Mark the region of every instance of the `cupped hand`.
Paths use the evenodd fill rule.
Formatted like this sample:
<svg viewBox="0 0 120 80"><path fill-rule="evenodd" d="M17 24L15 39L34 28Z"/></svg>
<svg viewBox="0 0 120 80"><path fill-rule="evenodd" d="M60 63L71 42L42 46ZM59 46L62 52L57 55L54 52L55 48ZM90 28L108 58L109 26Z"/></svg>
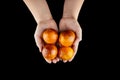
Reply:
<svg viewBox="0 0 120 80"><path fill-rule="evenodd" d="M45 43L44 42L42 39L42 34L45 29L53 29L57 31L58 33L58 30L57 25L53 19L49 19L51 20L42 21L37 24L36 30L34 36L36 44L39 49L40 52L42 52L42 49ZM45 58L46 62L51 63L51 62L55 63L59 61L59 58L57 58L51 61L46 59Z"/></svg>
<svg viewBox="0 0 120 80"><path fill-rule="evenodd" d="M59 31L62 32L60 31L70 30L74 31L76 34L76 38L74 42L72 47L74 51L74 55L73 56L69 61L72 61L74 58L77 52L79 43L82 39L82 30L77 20L73 18L63 18L60 20L59 27ZM65 59L63 62L67 62Z"/></svg>

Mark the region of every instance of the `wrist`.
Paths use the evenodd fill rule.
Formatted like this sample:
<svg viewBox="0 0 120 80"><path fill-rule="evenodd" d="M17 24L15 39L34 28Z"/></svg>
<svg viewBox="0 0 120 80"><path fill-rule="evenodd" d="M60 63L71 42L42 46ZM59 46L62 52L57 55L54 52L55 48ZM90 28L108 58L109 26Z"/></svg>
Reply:
<svg viewBox="0 0 120 80"><path fill-rule="evenodd" d="M63 14L62 18L66 18L73 19L77 20L78 17L76 15L68 13L63 13Z"/></svg>
<svg viewBox="0 0 120 80"><path fill-rule="evenodd" d="M62 19L67 19L74 20L78 20L73 16L62 16L61 20Z"/></svg>
<svg viewBox="0 0 120 80"><path fill-rule="evenodd" d="M52 16L46 17L48 16L44 17L44 16L38 20L37 23L38 24L42 22L47 22L45 21L53 20Z"/></svg>

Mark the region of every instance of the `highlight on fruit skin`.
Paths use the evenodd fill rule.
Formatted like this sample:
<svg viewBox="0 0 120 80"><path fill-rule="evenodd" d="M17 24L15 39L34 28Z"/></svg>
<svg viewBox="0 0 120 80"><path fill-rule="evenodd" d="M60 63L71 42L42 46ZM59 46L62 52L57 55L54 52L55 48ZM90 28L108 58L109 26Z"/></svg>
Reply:
<svg viewBox="0 0 120 80"><path fill-rule="evenodd" d="M65 46L72 46L73 42L74 42L76 37L75 33L71 30L68 30L61 32L59 37L59 41L60 45Z"/></svg>
<svg viewBox="0 0 120 80"><path fill-rule="evenodd" d="M58 34L56 30L52 29L47 29L43 32L42 37L45 42L45 43L50 44L55 44L58 38Z"/></svg>
<svg viewBox="0 0 120 80"><path fill-rule="evenodd" d="M46 44L43 48L42 53L44 58L48 60L52 60L56 58L58 51L56 46L52 44Z"/></svg>
<svg viewBox="0 0 120 80"><path fill-rule="evenodd" d="M60 47L58 55L62 60L69 60L73 57L74 53L74 50L70 47Z"/></svg>

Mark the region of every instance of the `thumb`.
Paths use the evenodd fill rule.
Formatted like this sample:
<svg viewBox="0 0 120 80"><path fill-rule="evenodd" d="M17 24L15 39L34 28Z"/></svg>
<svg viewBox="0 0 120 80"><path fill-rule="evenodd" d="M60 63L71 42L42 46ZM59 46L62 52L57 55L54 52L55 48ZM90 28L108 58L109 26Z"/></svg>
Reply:
<svg viewBox="0 0 120 80"><path fill-rule="evenodd" d="M41 38L37 36L35 36L35 40L37 47L38 47L40 52L42 52L42 48L44 44L43 43Z"/></svg>

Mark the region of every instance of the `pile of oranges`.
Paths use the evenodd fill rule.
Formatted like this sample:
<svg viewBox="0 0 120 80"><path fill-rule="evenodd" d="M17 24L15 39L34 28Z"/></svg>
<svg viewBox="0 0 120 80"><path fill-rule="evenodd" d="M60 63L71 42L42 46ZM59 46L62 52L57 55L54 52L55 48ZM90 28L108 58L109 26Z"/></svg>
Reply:
<svg viewBox="0 0 120 80"><path fill-rule="evenodd" d="M74 51L71 46L72 46L74 41L75 41L76 36L74 32L70 30L68 30L60 32L59 36L57 32L58 31L56 31L52 29L47 29L43 32L42 36L44 43L45 41L45 46L43 48L43 52L42 50L43 56L43 57L49 60L52 60L56 58L57 57L58 57L63 60L69 60L73 57L74 53ZM59 45L57 45L58 42Z"/></svg>

